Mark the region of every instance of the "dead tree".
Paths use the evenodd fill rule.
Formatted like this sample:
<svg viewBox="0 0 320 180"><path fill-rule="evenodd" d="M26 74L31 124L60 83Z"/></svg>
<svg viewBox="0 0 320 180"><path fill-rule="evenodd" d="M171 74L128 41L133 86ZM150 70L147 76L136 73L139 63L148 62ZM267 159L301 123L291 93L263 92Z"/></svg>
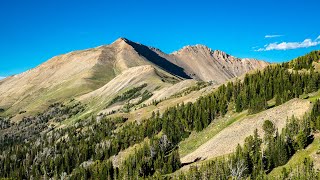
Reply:
<svg viewBox="0 0 320 180"><path fill-rule="evenodd" d="M230 173L231 173L230 175L233 180L240 180L243 176L244 173L247 168L244 162L244 160L239 160L241 161L237 161L237 162L234 166L232 162L232 160L229 164Z"/></svg>

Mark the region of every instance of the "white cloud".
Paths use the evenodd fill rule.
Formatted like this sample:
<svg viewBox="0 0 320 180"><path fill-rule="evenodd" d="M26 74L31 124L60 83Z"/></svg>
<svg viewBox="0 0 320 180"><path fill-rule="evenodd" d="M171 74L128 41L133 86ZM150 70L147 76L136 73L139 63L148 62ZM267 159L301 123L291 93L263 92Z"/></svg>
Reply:
<svg viewBox="0 0 320 180"><path fill-rule="evenodd" d="M263 47L256 50L254 51L262 51L279 50L287 50L291 49L306 48L316 46L320 44L320 35L319 37L314 40L314 41L310 39L306 39L302 42L286 42L276 43L278 42L268 44Z"/></svg>
<svg viewBox="0 0 320 180"><path fill-rule="evenodd" d="M284 36L282 35L265 35L265 38L274 38Z"/></svg>

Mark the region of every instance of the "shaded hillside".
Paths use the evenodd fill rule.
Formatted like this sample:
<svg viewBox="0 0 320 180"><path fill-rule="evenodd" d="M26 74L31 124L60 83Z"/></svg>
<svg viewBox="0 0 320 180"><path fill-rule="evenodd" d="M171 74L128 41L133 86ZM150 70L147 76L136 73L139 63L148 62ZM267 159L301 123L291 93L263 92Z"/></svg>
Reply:
<svg viewBox="0 0 320 180"><path fill-rule="evenodd" d="M166 59L160 56L148 47L144 45L132 42L132 41L125 40L128 44L132 46L138 53L147 59L154 64L158 66L162 69L174 75L175 75L179 76L183 78L190 79L189 75L188 75L185 73L183 68L176 65L172 63Z"/></svg>
<svg viewBox="0 0 320 180"><path fill-rule="evenodd" d="M161 50L154 48L150 49L155 52L160 56L166 59L180 67L182 67L187 74L192 78L204 81L210 81L215 84L219 84L223 83L232 78L238 77L252 70L257 69L261 69L270 64L266 62L254 59L246 58L241 59L230 55L226 53L219 50L213 50L203 45L196 45L194 46L186 46L181 49L170 54L164 54Z"/></svg>

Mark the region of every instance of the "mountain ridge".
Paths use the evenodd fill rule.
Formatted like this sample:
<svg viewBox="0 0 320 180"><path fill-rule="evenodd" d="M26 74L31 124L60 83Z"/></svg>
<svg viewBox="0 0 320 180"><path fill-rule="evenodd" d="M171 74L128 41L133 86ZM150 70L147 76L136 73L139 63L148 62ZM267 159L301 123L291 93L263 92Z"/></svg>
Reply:
<svg viewBox="0 0 320 180"><path fill-rule="evenodd" d="M14 113L27 110L34 111L44 104L48 105L55 102L84 95L100 88L125 71L133 67L151 65L159 74L153 74L154 78L164 81L168 80L172 83L177 81L182 81L186 79L192 79L204 81L210 81L214 84L221 84L232 78L237 77L251 70L265 67L269 64L263 61L241 60L225 53L221 51L213 51L205 45L187 46L179 50L177 54L167 54L156 48L137 43L122 37L109 44L83 50L79 50L52 57L47 61L36 67L20 74L14 75L0 81L0 108L9 109L8 113ZM30 101L36 102L30 107ZM167 84L158 85L162 87L169 85Z"/></svg>
<svg viewBox="0 0 320 180"><path fill-rule="evenodd" d="M199 45L185 46L179 50L169 54L157 52L173 63L183 68L187 74L192 76L192 78L204 81L211 81L216 84L220 84L231 78L237 77L245 73L254 69L260 69L265 67L271 63L254 59L246 58L238 58L224 52L220 50L213 50L206 46L197 44Z"/></svg>

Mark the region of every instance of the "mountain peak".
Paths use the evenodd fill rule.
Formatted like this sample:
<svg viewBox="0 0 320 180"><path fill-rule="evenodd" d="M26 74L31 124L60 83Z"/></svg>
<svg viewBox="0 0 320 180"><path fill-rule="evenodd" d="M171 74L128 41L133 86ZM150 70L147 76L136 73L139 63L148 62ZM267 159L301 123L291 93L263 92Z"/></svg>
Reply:
<svg viewBox="0 0 320 180"><path fill-rule="evenodd" d="M221 50L213 50L207 46L201 44L197 44L195 45L189 45L185 46L179 50L172 53L173 54L178 54L193 53L197 53L201 52L203 54L207 54L211 56L213 56L219 59L228 59L230 57L234 57Z"/></svg>
<svg viewBox="0 0 320 180"><path fill-rule="evenodd" d="M126 38L122 37L120 37L111 44L109 45L119 50L124 49L132 49L132 45L131 45L133 42Z"/></svg>
<svg viewBox="0 0 320 180"><path fill-rule="evenodd" d="M214 56L220 59L228 59L230 57L234 57L228 54L223 51L219 50L215 50L214 52L213 50L213 56Z"/></svg>
<svg viewBox="0 0 320 180"><path fill-rule="evenodd" d="M122 37L121 37L119 38L112 43L113 44L117 44L123 42L127 43L127 42L131 41L126 38Z"/></svg>
<svg viewBox="0 0 320 180"><path fill-rule="evenodd" d="M191 52L195 53L199 53L197 52L202 51L211 53L213 52L212 49L211 49L208 47L204 45L200 44L195 44L197 45L189 45L185 46L179 50L172 53L173 54L178 54L186 52L192 53Z"/></svg>

